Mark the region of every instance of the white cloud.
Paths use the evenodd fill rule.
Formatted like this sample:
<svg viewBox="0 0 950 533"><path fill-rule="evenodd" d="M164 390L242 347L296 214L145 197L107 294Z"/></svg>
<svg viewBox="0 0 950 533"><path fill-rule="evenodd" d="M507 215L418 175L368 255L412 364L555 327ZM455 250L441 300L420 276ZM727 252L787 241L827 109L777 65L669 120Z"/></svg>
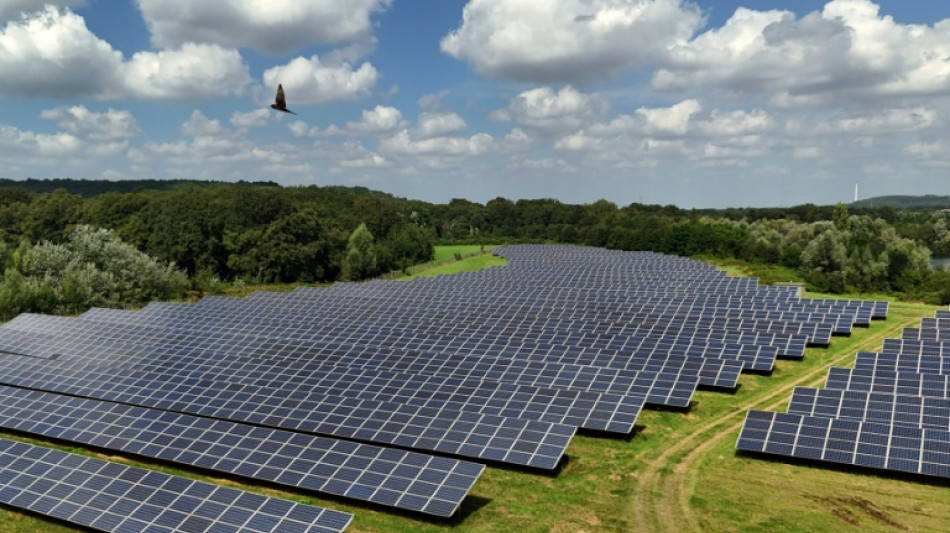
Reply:
<svg viewBox="0 0 950 533"><path fill-rule="evenodd" d="M460 133L466 129L466 123L459 115L453 112L444 112L440 113L423 113L419 118L415 135L419 138L424 138L440 137Z"/></svg>
<svg viewBox="0 0 950 533"><path fill-rule="evenodd" d="M247 138L247 129L230 130L217 119L211 119L195 109L182 125L181 132L187 139L165 143L148 142L137 148L128 150L128 157L138 169L147 170L169 176L182 169L190 169L196 173L195 177L201 179L226 176L241 175L265 165L279 165L292 163L293 147L284 145L267 145Z"/></svg>
<svg viewBox="0 0 950 533"><path fill-rule="evenodd" d="M85 0L2 0L0 3L0 21L12 19L19 15L29 14L44 10L45 6L55 6L66 7L85 4Z"/></svg>
<svg viewBox="0 0 950 533"><path fill-rule="evenodd" d="M220 121L215 119L210 119L198 110L194 110L187 121L183 124L181 130L183 135L190 137L211 136L219 136L227 133L227 129L221 125Z"/></svg>
<svg viewBox="0 0 950 533"><path fill-rule="evenodd" d="M125 63L122 54L88 30L83 18L70 11L50 6L43 10L6 25L0 32L0 94L8 96L121 98L132 97L163 99L191 99L241 93L250 80L246 66L238 52L209 45L186 44L181 49L155 52L139 52Z"/></svg>
<svg viewBox="0 0 950 533"><path fill-rule="evenodd" d="M550 0L543 2L531 0L470 0L463 10L462 25L443 38L440 43L442 51L456 58L467 61L477 72L485 76L535 82L567 82L605 78L623 68L646 66L664 58L671 46L685 42L702 23L702 17L697 6L680 0Z"/></svg>
<svg viewBox="0 0 950 533"><path fill-rule="evenodd" d="M545 86L524 91L511 100L503 115L497 115L496 119L509 117L521 125L547 133L555 133L576 130L607 108L606 103L599 96L582 93L570 86L566 86L557 91Z"/></svg>
<svg viewBox="0 0 950 533"><path fill-rule="evenodd" d="M919 95L946 94L950 91L950 65L944 58L950 56L950 20L930 26L896 23L892 17L879 15L879 6L868 0L832 0L820 11L798 18L790 11L759 11L740 7L723 27L710 29L689 42L678 44L653 77L653 87L660 91L682 90L716 86L742 94L766 94L777 106L811 106L828 104L836 100L850 101L856 98L896 98Z"/></svg>
<svg viewBox="0 0 950 533"><path fill-rule="evenodd" d="M298 57L286 64L267 69L263 74L264 86L276 88L278 84L283 84L289 108L293 108L293 103L323 103L335 100L351 100L368 96L378 80L378 73L370 63L365 62L355 69L349 62L331 63L323 61L316 54L310 58Z"/></svg>
<svg viewBox="0 0 950 533"><path fill-rule="evenodd" d="M796 147L793 152L792 157L796 159L809 159L818 158L822 156L823 152L822 148L814 146L804 146L802 147Z"/></svg>
<svg viewBox="0 0 950 533"><path fill-rule="evenodd" d="M21 130L12 126L0 125L0 156L5 160L9 157L15 160L25 161L29 159L66 156L77 153L82 146L82 141L74 135L68 133L42 134ZM50 160L48 164L57 164L56 160Z"/></svg>
<svg viewBox="0 0 950 533"><path fill-rule="evenodd" d="M189 43L209 43L231 48L248 47L271 53L287 52L316 43L333 43L368 39L372 32L371 14L388 8L392 0L328 0L303 2L298 0L274 0L251 2L240 0L195 1L191 0L138 0L139 7L152 36L153 43L159 47L174 48Z"/></svg>
<svg viewBox="0 0 950 533"><path fill-rule="evenodd" d="M889 109L852 117L824 121L820 122L813 132L822 134L851 133L866 135L912 131L928 128L936 123L938 119L937 111L922 107L908 109Z"/></svg>
<svg viewBox="0 0 950 533"><path fill-rule="evenodd" d="M637 110L637 114L645 118L645 128L648 133L683 135L687 132L691 116L701 111L702 107L697 100L686 100L670 107L649 109L641 108Z"/></svg>
<svg viewBox="0 0 950 533"><path fill-rule="evenodd" d="M235 111L232 115L229 121L233 126L240 128L250 128L261 127L267 124L272 112L268 109L262 108L247 112L243 112Z"/></svg>
<svg viewBox="0 0 950 533"><path fill-rule="evenodd" d="M80 138L98 141L109 141L127 139L141 135L142 131L135 119L129 111L109 109L102 113L96 113L83 106L72 106L70 107L61 107L42 111L40 117L44 119L54 121L67 132Z"/></svg>
<svg viewBox="0 0 950 533"><path fill-rule="evenodd" d="M52 97L113 96L123 93L121 78L122 55L90 32L81 16L51 6L39 12L16 21L8 22L0 32L0 94L7 96Z"/></svg>
<svg viewBox="0 0 950 533"><path fill-rule="evenodd" d="M45 166L65 166L99 160L122 153L128 148L130 139L139 136L142 132L133 116L127 111L110 109L101 113L92 111L83 106L73 106L43 110L39 118L55 122L62 131L50 134L25 131L12 126L0 125L0 168L5 169L22 165Z"/></svg>
<svg viewBox="0 0 950 533"><path fill-rule="evenodd" d="M135 96L152 99L191 99L242 94L250 79L248 68L237 50L227 50L218 46L188 43L179 49L136 53L124 67L124 76L129 93Z"/></svg>
<svg viewBox="0 0 950 533"><path fill-rule="evenodd" d="M947 147L943 141L935 141L933 142L919 142L908 145L905 149L906 152L912 155L927 159L933 158L934 156L947 154Z"/></svg>
<svg viewBox="0 0 950 533"><path fill-rule="evenodd" d="M396 108L388 106L377 105L371 110L362 110L362 120L354 122L347 122L345 130L351 132L358 134L375 135L385 135L405 127L406 123L402 116L401 112Z"/></svg>
<svg viewBox="0 0 950 533"><path fill-rule="evenodd" d="M709 137L734 137L769 131L777 127L777 123L770 114L760 109L750 111L740 110L729 111L713 110L707 120L697 121L696 130L699 134Z"/></svg>
<svg viewBox="0 0 950 533"><path fill-rule="evenodd" d="M461 137L439 137L417 140L412 139L408 130L402 130L394 136L381 140L381 147L387 151L395 154L410 155L450 156L480 155L486 153L491 147L494 139L488 134L480 133L467 138Z"/></svg>
<svg viewBox="0 0 950 533"><path fill-rule="evenodd" d="M376 168L388 166L390 162L384 157L375 153L367 153L365 156L344 160L339 163L341 167L348 168Z"/></svg>
<svg viewBox="0 0 950 533"><path fill-rule="evenodd" d="M568 135L556 141L554 145L555 149L571 151L602 151L607 149L607 142L602 138L589 135L583 131Z"/></svg>

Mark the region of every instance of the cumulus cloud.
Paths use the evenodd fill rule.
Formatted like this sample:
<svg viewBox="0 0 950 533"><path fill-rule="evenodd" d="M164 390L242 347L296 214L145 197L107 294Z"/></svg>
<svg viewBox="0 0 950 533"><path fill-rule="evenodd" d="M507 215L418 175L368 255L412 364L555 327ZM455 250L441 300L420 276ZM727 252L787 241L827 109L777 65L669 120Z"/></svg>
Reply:
<svg viewBox="0 0 950 533"><path fill-rule="evenodd" d="M0 21L12 19L19 15L28 14L43 10L47 6L57 6L66 7L85 4L85 0L5 0L0 3Z"/></svg>
<svg viewBox="0 0 950 533"><path fill-rule="evenodd" d="M637 113L645 119L645 130L649 133L666 133L678 135L682 135L687 132L691 116L699 112L702 108L697 100L686 100L670 107L649 109L645 108L638 109Z"/></svg>
<svg viewBox="0 0 950 533"><path fill-rule="evenodd" d="M262 108L247 112L241 112L235 111L232 115L229 121L232 125L241 128L246 128L261 127L267 124L272 112L267 109Z"/></svg>
<svg viewBox="0 0 950 533"><path fill-rule="evenodd" d="M196 173L197 178L206 178L239 175L248 171L248 165L256 165L256 169L268 165L285 165L293 162L293 148L289 146L263 144L249 139L244 129L233 131L224 126L219 120L207 117L200 110L194 110L181 127L182 135L187 138L178 141L161 143L148 141L139 147L128 149L128 156L134 165L133 170L157 172L165 176L174 176L178 170L189 169Z"/></svg>
<svg viewBox="0 0 950 533"><path fill-rule="evenodd" d="M547 133L553 133L576 130L607 108L606 102L598 96L582 93L570 86L566 86L557 91L545 86L524 91L511 100L507 108L500 113L494 113L496 120L511 119L524 126Z"/></svg>
<svg viewBox="0 0 950 533"><path fill-rule="evenodd" d="M442 112L440 113L423 113L419 118L416 131L416 136L423 139L427 138L438 137L460 133L466 129L466 123L459 115L453 112Z"/></svg>
<svg viewBox="0 0 950 533"><path fill-rule="evenodd" d="M270 68L263 73L264 86L276 88L278 84L283 84L289 108L293 102L305 103L322 103L330 101L362 98L368 96L378 80L378 72L370 63L364 62L357 68L347 62L336 63L323 61L316 55L309 58L297 57L286 64Z"/></svg>
<svg viewBox="0 0 950 533"><path fill-rule="evenodd" d="M908 109L890 109L862 115L821 122L816 129L816 133L855 133L864 135L912 131L927 128L935 124L938 116L936 111L923 107Z"/></svg>
<svg viewBox="0 0 950 533"><path fill-rule="evenodd" d="M6 125L0 125L0 156L6 163L8 158L12 158L13 163L21 163L39 157L55 157L72 155L78 152L82 146L82 141L74 135L68 133L44 134L21 130L15 127ZM53 160L47 164L57 164Z"/></svg>
<svg viewBox="0 0 950 533"><path fill-rule="evenodd" d="M83 105L42 110L40 118L54 122L61 130L50 134L27 131L9 125L0 125L0 168L7 170L29 167L59 167L102 160L122 153L128 149L130 139L139 136L143 133L130 111L110 109L103 112L91 111Z"/></svg>
<svg viewBox="0 0 950 533"><path fill-rule="evenodd" d="M529 0L470 0L463 10L462 25L444 37L440 44L442 51L456 58L467 61L477 73L490 77L545 83L604 79L621 69L649 66L665 58L669 47L685 43L702 24L701 12L693 4L679 0L551 0L544 2Z"/></svg>
<svg viewBox="0 0 950 533"><path fill-rule="evenodd" d="M154 52L139 52L126 62L120 53L89 31L83 18L70 11L48 6L44 10L7 24L0 32L0 95L20 96L118 98L131 97L162 99L193 99L241 93L250 80L247 68L238 52L213 45L186 44L179 49Z"/></svg>
<svg viewBox="0 0 950 533"><path fill-rule="evenodd" d="M69 11L49 6L43 10L15 21L8 22L0 32L0 94L7 96L41 96L45 97L84 96L102 97L121 94L122 55L89 31L83 18Z"/></svg>
<svg viewBox="0 0 950 533"><path fill-rule="evenodd" d="M226 50L215 45L185 44L181 49L136 53L125 66L124 78L129 93L134 96L153 99L188 99L241 94L250 80L249 70L237 50Z"/></svg>
<svg viewBox="0 0 950 533"><path fill-rule="evenodd" d="M250 2L242 0L221 0L197 2L190 0L138 0L138 4L156 46L174 49L188 43L208 43L230 48L248 47L271 53L286 52L316 43L332 43L365 40L371 35L372 25L370 18L372 13L386 9L392 0L331 0L304 2L297 0L270 0L266 2Z"/></svg>
<svg viewBox="0 0 950 533"><path fill-rule="evenodd" d="M932 158L939 155L943 155L947 153L947 147L943 141L935 141L933 142L919 142L908 145L905 149L906 152L912 155L927 159Z"/></svg>
<svg viewBox="0 0 950 533"><path fill-rule="evenodd" d="M371 110L362 110L362 120L347 123L346 130L355 134L368 135L385 135L396 131L401 128L405 127L406 123L401 113L397 108L388 106L378 105Z"/></svg>
<svg viewBox="0 0 950 533"><path fill-rule="evenodd" d="M142 131L135 119L129 111L110 109L102 113L93 112L84 106L71 106L45 110L41 112L41 118L56 122L59 127L76 137L98 141L105 141L127 139L141 135Z"/></svg>
<svg viewBox="0 0 950 533"><path fill-rule="evenodd" d="M486 153L493 144L493 139L490 135L483 133L476 134L470 137L439 137L417 140L412 139L409 130L402 130L394 136L381 140L381 147L387 151L396 154L411 155L448 156L480 155Z"/></svg>
<svg viewBox="0 0 950 533"><path fill-rule="evenodd" d="M832 0L821 11L810 13L800 18L790 11L759 11L740 7L723 27L710 29L688 42L678 43L653 77L653 88L663 91L680 90L697 87L718 86L740 93L765 94L771 97L773 104L783 106L812 106L830 103L836 98L874 98L942 94L950 93L950 67L944 58L950 56L950 22L946 21L931 26L896 23L893 18L879 14L879 6L868 0Z"/></svg>

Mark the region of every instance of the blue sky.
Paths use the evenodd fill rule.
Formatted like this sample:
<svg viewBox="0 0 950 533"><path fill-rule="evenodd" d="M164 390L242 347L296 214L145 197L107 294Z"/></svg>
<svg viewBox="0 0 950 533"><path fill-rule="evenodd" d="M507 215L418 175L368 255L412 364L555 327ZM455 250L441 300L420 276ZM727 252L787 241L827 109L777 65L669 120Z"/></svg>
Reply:
<svg viewBox="0 0 950 533"><path fill-rule="evenodd" d="M359 185L432 202L553 197L574 204L605 198L623 206L634 201L687 207L784 206L808 202L823 204L852 200L856 183L862 198L888 194L947 194L950 169L950 3L885 0L790 1L568 0L273 0L269 2L165 0L0 0L0 178L26 178L271 180L286 185ZM278 82L283 84L292 116L269 109Z"/></svg>

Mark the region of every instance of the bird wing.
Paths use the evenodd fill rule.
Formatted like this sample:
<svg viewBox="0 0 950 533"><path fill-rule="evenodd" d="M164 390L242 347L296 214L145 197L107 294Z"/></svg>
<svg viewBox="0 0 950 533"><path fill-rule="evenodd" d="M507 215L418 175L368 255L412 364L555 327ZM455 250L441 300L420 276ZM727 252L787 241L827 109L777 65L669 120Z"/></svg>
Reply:
<svg viewBox="0 0 950 533"><path fill-rule="evenodd" d="M276 99L275 101L278 108L282 109L286 107L285 94L280 83L277 90Z"/></svg>

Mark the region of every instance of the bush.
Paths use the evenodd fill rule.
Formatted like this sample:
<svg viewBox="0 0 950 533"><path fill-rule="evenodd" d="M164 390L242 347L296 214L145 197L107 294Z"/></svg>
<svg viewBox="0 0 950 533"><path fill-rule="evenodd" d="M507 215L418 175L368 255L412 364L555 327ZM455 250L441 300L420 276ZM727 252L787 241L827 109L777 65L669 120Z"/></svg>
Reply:
<svg viewBox="0 0 950 533"><path fill-rule="evenodd" d="M8 316L28 311L72 313L94 306L119 307L142 304L155 299L166 299L180 296L188 288L188 280L185 274L171 263L162 264L128 244L124 243L110 231L84 226L79 226L69 233L64 244L55 244L47 241L35 246L23 248L19 269L8 267L0 288L0 312Z"/></svg>

